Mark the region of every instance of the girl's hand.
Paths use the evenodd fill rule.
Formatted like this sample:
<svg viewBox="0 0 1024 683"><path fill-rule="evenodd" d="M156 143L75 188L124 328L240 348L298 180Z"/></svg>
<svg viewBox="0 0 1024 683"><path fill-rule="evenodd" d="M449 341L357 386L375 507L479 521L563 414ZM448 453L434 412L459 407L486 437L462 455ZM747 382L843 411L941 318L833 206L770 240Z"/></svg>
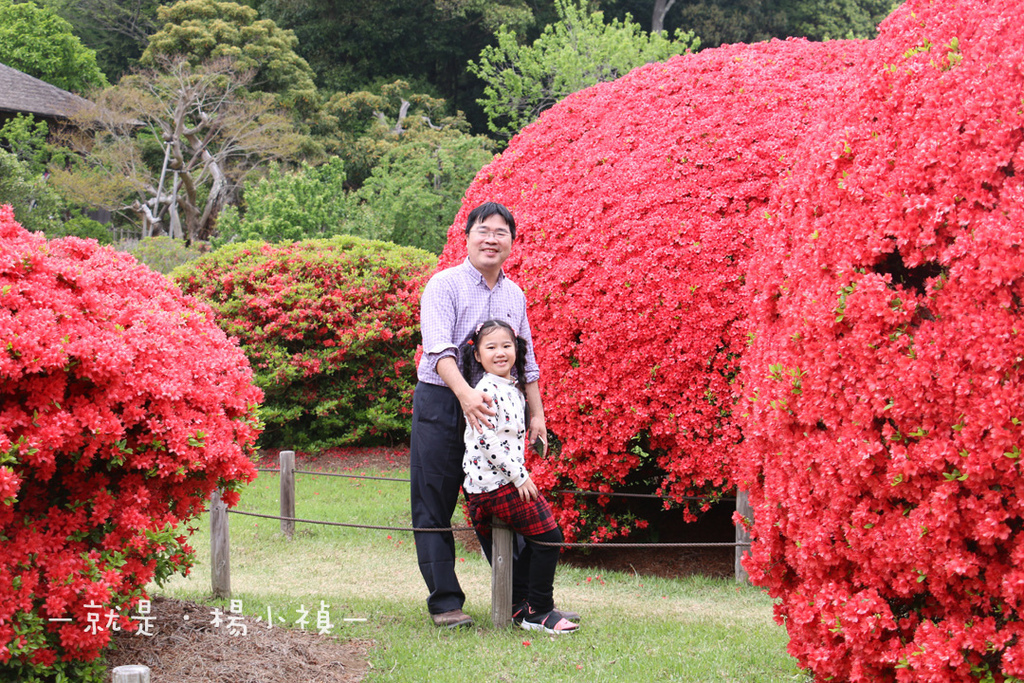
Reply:
<svg viewBox="0 0 1024 683"><path fill-rule="evenodd" d="M525 502L538 500L540 497L540 491L529 476L517 489L520 499Z"/></svg>

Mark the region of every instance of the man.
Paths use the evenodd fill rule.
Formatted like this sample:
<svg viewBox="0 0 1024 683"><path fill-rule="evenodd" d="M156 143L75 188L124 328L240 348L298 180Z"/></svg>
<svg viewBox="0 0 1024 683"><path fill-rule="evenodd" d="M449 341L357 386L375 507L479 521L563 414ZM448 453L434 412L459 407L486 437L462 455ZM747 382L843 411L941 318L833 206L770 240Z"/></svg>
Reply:
<svg viewBox="0 0 1024 683"><path fill-rule="evenodd" d="M473 209L466 223L467 260L432 276L421 297L421 325L423 353L419 366L412 421L410 474L412 523L415 528L449 528L464 475L462 467L464 421L477 430L494 415L491 397L466 382L458 365L458 352L481 323L491 318L504 320L527 342L526 371L526 395L529 413L528 444L540 440L545 450L547 435L538 382L540 372L535 359L524 294L502 271L502 265L510 255L516 232L515 221L507 207L490 201ZM415 540L419 566L430 593L426 602L435 625L450 628L472 625L472 619L461 610L466 599L455 573L455 546L452 532L415 532Z"/></svg>

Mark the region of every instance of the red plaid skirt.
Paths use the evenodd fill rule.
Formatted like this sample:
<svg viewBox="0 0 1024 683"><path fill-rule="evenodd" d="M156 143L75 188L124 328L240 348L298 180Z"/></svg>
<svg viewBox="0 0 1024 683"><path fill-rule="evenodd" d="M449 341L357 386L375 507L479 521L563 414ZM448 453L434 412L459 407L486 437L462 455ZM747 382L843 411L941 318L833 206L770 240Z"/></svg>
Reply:
<svg viewBox="0 0 1024 683"><path fill-rule="evenodd" d="M493 491L475 494L466 494L471 519L477 532L484 538L490 538L492 516L496 516L511 527L516 532L526 537L537 536L557 529L558 525L549 502L542 497L534 501L523 501L519 496L518 490L514 484L509 483Z"/></svg>

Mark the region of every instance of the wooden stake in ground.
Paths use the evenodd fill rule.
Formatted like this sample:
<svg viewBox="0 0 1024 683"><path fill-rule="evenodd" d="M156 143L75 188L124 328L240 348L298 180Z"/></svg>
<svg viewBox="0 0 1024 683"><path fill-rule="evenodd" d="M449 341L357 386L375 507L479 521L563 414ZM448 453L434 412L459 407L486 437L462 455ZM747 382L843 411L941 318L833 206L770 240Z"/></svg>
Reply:
<svg viewBox="0 0 1024 683"><path fill-rule="evenodd" d="M294 520L295 515L295 451L281 451L279 455L280 479L280 516L287 519L282 519L280 523L282 532L290 541L293 537L295 526Z"/></svg>
<svg viewBox="0 0 1024 683"><path fill-rule="evenodd" d="M749 575L743 567L741 561L743 554L749 547L751 540L750 534L744 525L737 523L735 527L735 553L734 568L736 583L750 584ZM738 490L736 500L736 510L742 517L751 521L753 520L753 509L748 500L747 492Z"/></svg>
<svg viewBox="0 0 1024 683"><path fill-rule="evenodd" d="M219 598L229 599L231 594L230 569L230 540L228 514L226 504L222 502L219 489L212 494L210 504L211 544L211 572L212 590L214 597Z"/></svg>
<svg viewBox="0 0 1024 683"><path fill-rule="evenodd" d="M503 627L511 623L512 601L512 555L513 531L495 516L492 520L492 621L496 627Z"/></svg>

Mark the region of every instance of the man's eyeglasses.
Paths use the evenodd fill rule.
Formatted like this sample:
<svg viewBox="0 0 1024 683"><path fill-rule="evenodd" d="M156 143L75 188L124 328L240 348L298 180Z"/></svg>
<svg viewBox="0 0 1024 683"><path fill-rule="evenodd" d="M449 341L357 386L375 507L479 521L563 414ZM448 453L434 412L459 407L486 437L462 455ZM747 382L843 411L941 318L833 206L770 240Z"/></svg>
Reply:
<svg viewBox="0 0 1024 683"><path fill-rule="evenodd" d="M479 237L493 237L497 239L502 240L509 238L511 235L511 231L505 228L501 228L491 229L480 226L477 226L471 229L471 233Z"/></svg>

